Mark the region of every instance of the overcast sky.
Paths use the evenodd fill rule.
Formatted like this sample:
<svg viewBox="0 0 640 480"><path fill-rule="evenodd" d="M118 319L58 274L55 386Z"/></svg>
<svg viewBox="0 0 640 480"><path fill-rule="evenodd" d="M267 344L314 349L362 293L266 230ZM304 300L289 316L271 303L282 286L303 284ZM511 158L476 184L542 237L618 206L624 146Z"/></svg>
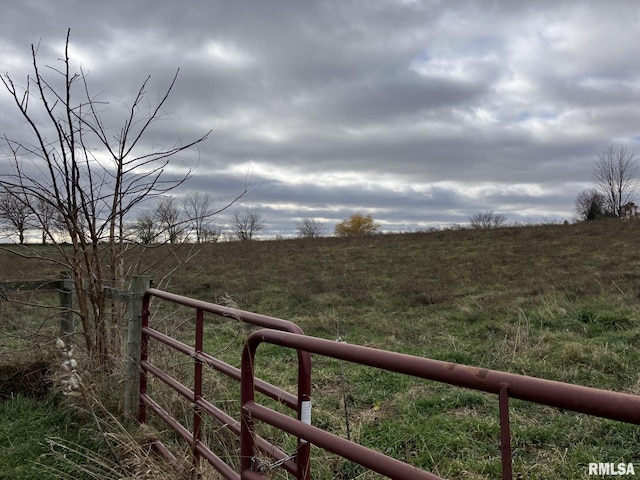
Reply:
<svg viewBox="0 0 640 480"><path fill-rule="evenodd" d="M610 143L622 143L636 149L640 136L640 2L631 1L419 1L403 0L267 1L142 1L18 0L3 2L0 20L0 70L22 83L29 66L30 44L40 42L38 56L43 64L54 65L62 53L67 28L71 28L70 57L88 73L90 88L111 105L110 116L134 97L140 84L150 73L149 98L154 101L179 67L181 73L166 109L168 115L147 137L149 145L171 145L177 140L186 142L212 130L211 136L196 152L175 160L175 166L198 166L183 190L210 192L220 203L242 190L248 175L253 191L243 204L258 207L263 215L266 235L293 235L297 218L315 217L333 229L334 224L355 212L370 213L389 231L465 223L472 214L488 209L505 214L510 222L562 221L573 217L577 192L590 186L597 153ZM4 90L0 94L0 132L17 138L25 131Z"/></svg>

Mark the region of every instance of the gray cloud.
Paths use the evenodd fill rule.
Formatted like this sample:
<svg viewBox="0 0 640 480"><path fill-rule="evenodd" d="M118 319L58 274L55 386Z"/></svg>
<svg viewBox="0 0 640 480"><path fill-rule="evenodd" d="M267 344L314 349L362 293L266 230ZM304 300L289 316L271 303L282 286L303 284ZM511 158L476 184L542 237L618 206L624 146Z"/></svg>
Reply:
<svg viewBox="0 0 640 480"><path fill-rule="evenodd" d="M384 0L362 1L195 1L187 3L141 1L87 2L64 0L55 3L33 0L3 5L0 71L23 83L30 64L30 43L39 44L38 57L43 64L57 65L68 26L71 30L71 57L88 74L91 90L110 105L104 107L105 124L117 132L127 106L148 74L148 102L153 105L179 67L180 74L163 119L152 127L143 148L189 141L213 129L210 139L197 150L180 156L174 164L181 169L197 166L185 189L207 190L222 201L242 190L247 174L257 188L244 203L259 205L272 232L293 233L296 218L312 216L336 222L356 211L371 212L390 230L462 222L481 209L500 211L516 222L571 218L576 193L589 184L597 152L613 141L636 147L640 133L640 68L636 64L639 6L633 1L598 3L543 1L452 2ZM11 138L24 138L26 131L4 91L0 95L0 131Z"/></svg>

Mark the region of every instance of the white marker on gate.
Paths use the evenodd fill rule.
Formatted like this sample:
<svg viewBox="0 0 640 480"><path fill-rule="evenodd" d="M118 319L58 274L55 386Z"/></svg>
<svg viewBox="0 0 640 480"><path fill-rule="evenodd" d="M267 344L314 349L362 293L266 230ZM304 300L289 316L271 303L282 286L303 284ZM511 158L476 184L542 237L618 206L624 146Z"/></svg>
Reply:
<svg viewBox="0 0 640 480"><path fill-rule="evenodd" d="M312 410L311 402L310 400L306 400L301 402L301 406L300 419L302 423L309 425L311 425L311 408ZM301 441L306 443L306 440L302 439L301 440Z"/></svg>

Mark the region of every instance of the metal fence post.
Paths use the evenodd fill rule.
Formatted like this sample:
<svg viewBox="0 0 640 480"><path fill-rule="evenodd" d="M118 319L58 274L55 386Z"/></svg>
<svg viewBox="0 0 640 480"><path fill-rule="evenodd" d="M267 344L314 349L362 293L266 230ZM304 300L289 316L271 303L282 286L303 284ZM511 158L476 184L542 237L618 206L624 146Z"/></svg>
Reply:
<svg viewBox="0 0 640 480"><path fill-rule="evenodd" d="M129 316L127 342L126 367L126 376L124 398L124 415L129 418L133 419L137 418L139 403L140 365L141 339L141 322L142 298L146 290L150 287L151 279L149 276L133 276L131 283L131 298L128 312Z"/></svg>
<svg viewBox="0 0 640 480"><path fill-rule="evenodd" d="M75 321L73 311L73 293L74 287L73 274L68 271L61 272L59 295L59 302L61 310L60 323L60 332L61 338L65 339L65 343L71 343L71 338L75 332Z"/></svg>

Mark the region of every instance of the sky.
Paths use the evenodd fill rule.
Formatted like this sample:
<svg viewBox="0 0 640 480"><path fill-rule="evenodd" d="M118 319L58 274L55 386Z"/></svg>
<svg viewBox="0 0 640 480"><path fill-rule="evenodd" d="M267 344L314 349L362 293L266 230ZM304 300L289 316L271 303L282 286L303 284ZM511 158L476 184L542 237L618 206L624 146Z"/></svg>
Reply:
<svg viewBox="0 0 640 480"><path fill-rule="evenodd" d="M592 174L599 152L614 142L636 149L640 140L640 4L636 0L594 1L335 0L331 1L230 0L158 1L17 0L4 2L0 22L0 74L8 73L16 83L24 83L30 64L31 43L38 45L38 60L53 67L62 55L68 27L71 31L69 54L75 67L85 71L91 91L106 103L105 117L117 129L122 124L121 107L129 106L146 76L152 75L147 91L150 104L157 100L179 68L179 76L161 119L143 138L148 148L193 140L211 130L208 140L172 161L168 174L193 169L191 178L174 193L179 196L196 191L210 194L220 206L243 190L248 180L251 193L213 220L224 227L232 213L255 206L265 222L263 237L295 235L296 220L313 217L332 231L335 224L355 213L371 214L384 231L409 231L466 224L474 213L489 210L505 215L510 224L572 221L578 192L593 185ZM6 92L0 88L0 134L20 139L26 130ZM8 167L0 149L0 170Z"/></svg>

